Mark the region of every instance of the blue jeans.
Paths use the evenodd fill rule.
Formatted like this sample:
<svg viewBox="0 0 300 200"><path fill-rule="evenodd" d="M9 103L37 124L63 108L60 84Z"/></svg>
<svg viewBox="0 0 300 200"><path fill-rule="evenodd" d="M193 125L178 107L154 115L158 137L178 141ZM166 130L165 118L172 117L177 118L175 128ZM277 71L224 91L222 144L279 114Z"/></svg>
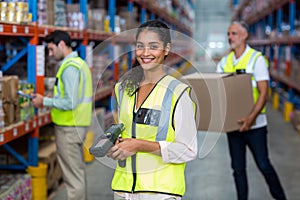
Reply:
<svg viewBox="0 0 300 200"><path fill-rule="evenodd" d="M268 155L267 142L267 126L251 130L246 132L242 132L236 131L227 133L229 148L231 159L231 166L233 170L233 174L237 191L238 200L248 200L248 187L246 169L246 146L248 146L260 171L263 175L269 188L270 192L274 199L279 200L286 200L284 192L279 180L278 176L270 162Z"/></svg>

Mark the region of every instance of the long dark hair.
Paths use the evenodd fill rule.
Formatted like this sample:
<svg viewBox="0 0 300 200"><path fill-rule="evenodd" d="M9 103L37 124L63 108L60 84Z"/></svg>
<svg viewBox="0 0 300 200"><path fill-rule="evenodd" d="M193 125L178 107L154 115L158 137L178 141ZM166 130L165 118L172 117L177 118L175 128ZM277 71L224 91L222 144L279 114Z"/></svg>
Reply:
<svg viewBox="0 0 300 200"><path fill-rule="evenodd" d="M122 83L121 84L122 88L126 90L129 96L130 95L131 96L137 88L140 82L144 79L144 75L143 70L136 58L132 66L132 69L121 78ZM145 30L151 31L157 33L158 36L163 43L165 49L168 43L171 43L171 36L169 27L166 24L159 20L150 20L140 25L137 30L136 37L136 41L138 38L140 33L144 31ZM167 57L166 55L165 58Z"/></svg>

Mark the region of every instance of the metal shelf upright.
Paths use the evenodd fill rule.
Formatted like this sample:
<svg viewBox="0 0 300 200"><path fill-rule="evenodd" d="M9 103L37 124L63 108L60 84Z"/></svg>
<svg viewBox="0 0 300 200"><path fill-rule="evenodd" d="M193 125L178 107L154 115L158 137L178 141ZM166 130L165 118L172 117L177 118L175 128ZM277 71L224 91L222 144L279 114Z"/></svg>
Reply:
<svg viewBox="0 0 300 200"><path fill-rule="evenodd" d="M0 169L12 169L23 170L30 166L38 166L38 144L39 126L37 121L38 119L36 116L34 119L17 125L10 129L1 133L0 134L1 139L0 144L22 164L8 165L1 165ZM37 91L44 88L39 86L42 82L42 86L44 85L43 77L37 76L36 71L36 59L31 59L36 57L36 46L38 42L37 23L36 25L37 17L37 4L32 0L28 1L29 6L29 10L32 14L33 25L24 26L20 25L5 24L1 24L1 27L4 27L1 34L5 35L10 32L16 37L21 36L25 36L30 37L30 41L28 45L22 50L12 59L3 66L1 70L6 71L22 57L27 54L27 59L28 65L27 70L29 83L35 83ZM8 143L9 142L22 136L28 133L28 160L25 159L14 150Z"/></svg>
<svg viewBox="0 0 300 200"><path fill-rule="evenodd" d="M28 39L28 43L26 47L17 53L17 55L7 62L1 69L4 72L14 65L21 58L27 54L27 82L36 85L35 92L42 94L44 94L44 71L39 64L38 51L43 48L42 45L39 49L39 38L46 36L49 33L58 28L54 27L40 27L37 23L37 1L33 0L28 0L29 11L32 15L32 23L25 25L18 24L0 23L0 35L6 36L25 37ZM34 119L23 122L20 122L0 131L0 146L2 146L20 162L20 164L10 165L0 165L0 169L5 169L24 170L29 166L38 166L38 146L39 128L51 122L51 117L49 113L40 116L36 113ZM103 36L100 32L99 34L90 33L86 30L82 31L71 31L70 32L72 38L83 40L80 46L80 55L84 60L86 56L86 45L88 44L89 36L92 35L97 39L107 38L107 35ZM24 135L28 135L28 161L24 158L13 149L8 143ZM80 10L84 16L85 24L87 24L87 0L80 0ZM107 89L103 94L97 94L99 99L108 95ZM68 0L68 4L73 1Z"/></svg>

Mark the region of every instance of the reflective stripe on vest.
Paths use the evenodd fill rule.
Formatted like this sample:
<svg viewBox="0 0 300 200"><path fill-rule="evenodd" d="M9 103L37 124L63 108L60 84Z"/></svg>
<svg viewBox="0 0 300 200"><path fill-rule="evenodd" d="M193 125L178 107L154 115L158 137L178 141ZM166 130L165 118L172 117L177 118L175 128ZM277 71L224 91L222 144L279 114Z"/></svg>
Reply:
<svg viewBox="0 0 300 200"><path fill-rule="evenodd" d="M64 98L65 93L64 86L62 79L62 75L65 69L70 66L75 67L80 71L80 79L78 91L78 99L79 101L77 107L73 110L61 110L54 108L52 108L51 114L53 122L58 125L65 126L89 126L91 122L92 102L92 80L90 70L86 63L79 57L72 57L63 62L58 71L56 75L57 80L57 86L54 86L54 98Z"/></svg>
<svg viewBox="0 0 300 200"><path fill-rule="evenodd" d="M246 71L246 73L248 73L252 74L252 80L253 96L254 102L256 102L259 96L259 92L257 86L257 84L254 78L253 74L256 61L259 56L263 56L262 55L260 52L253 50L255 49L250 48L248 52L242 57L236 65L233 65L233 60L234 52L230 52L230 53L226 58L226 63L224 67L223 66L223 70L225 73L229 73L236 72L236 70L241 69L245 69ZM265 113L266 109L266 107L264 107L261 112L261 113Z"/></svg>
<svg viewBox="0 0 300 200"><path fill-rule="evenodd" d="M118 103L121 108L119 118L121 123L125 123L125 131L122 132L122 137L127 138L136 137L134 138L150 141L160 141L175 142L175 131L173 125L173 113L179 98L187 90L189 93L189 87L171 76L164 76L156 85L136 113L134 113L136 94L129 97L126 91L120 93L120 84L117 84L115 90ZM185 163L174 164L170 163L163 163L161 157L150 153L138 152L135 155L126 159L126 167L124 168L117 167L112 183L112 189L116 191L135 192L154 192L179 195L179 196L183 196L185 189L185 180L184 175Z"/></svg>

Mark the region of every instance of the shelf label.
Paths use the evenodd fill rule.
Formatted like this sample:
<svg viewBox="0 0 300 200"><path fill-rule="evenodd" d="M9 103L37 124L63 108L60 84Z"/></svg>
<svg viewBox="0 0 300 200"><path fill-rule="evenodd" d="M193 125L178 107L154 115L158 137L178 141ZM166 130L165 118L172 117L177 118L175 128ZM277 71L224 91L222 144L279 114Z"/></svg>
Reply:
<svg viewBox="0 0 300 200"><path fill-rule="evenodd" d="M25 131L29 131L29 123L26 123L25 126Z"/></svg>
<svg viewBox="0 0 300 200"><path fill-rule="evenodd" d="M44 34L47 35L48 35L48 29L44 29Z"/></svg>
<svg viewBox="0 0 300 200"><path fill-rule="evenodd" d="M29 27L26 26L24 31L27 35L29 32Z"/></svg>
<svg viewBox="0 0 300 200"><path fill-rule="evenodd" d="M12 27L12 32L15 33L17 32L17 28L14 24Z"/></svg>
<svg viewBox="0 0 300 200"><path fill-rule="evenodd" d="M277 45L275 45L274 50L274 58L277 59L278 57L279 50L279 46Z"/></svg>
<svg viewBox="0 0 300 200"><path fill-rule="evenodd" d="M5 31L3 30L3 26L4 25L0 24L0 32L1 32Z"/></svg>
<svg viewBox="0 0 300 200"><path fill-rule="evenodd" d="M36 52L37 52L36 56L37 68L37 76L44 76L45 74L45 47L42 45L38 45L36 48Z"/></svg>
<svg viewBox="0 0 300 200"><path fill-rule="evenodd" d="M48 121L48 116L45 116L44 120L46 124Z"/></svg>
<svg viewBox="0 0 300 200"><path fill-rule="evenodd" d="M42 119L40 118L39 117L38 122L39 126L43 125L42 124Z"/></svg>
<svg viewBox="0 0 300 200"><path fill-rule="evenodd" d="M87 45L89 46L86 46L86 61L89 67L92 67L93 65L93 47L91 45Z"/></svg>
<svg viewBox="0 0 300 200"><path fill-rule="evenodd" d="M286 56L286 61L291 61L291 47L289 46L287 46L285 50Z"/></svg>
<svg viewBox="0 0 300 200"><path fill-rule="evenodd" d="M0 142L4 142L4 134L0 134Z"/></svg>
<svg viewBox="0 0 300 200"><path fill-rule="evenodd" d="M33 122L33 128L36 128L37 124L35 119Z"/></svg>
<svg viewBox="0 0 300 200"><path fill-rule="evenodd" d="M266 57L270 59L270 46L267 46L265 52Z"/></svg>
<svg viewBox="0 0 300 200"><path fill-rule="evenodd" d="M17 128L14 128L13 131L13 135L15 138L18 134L18 132Z"/></svg>

